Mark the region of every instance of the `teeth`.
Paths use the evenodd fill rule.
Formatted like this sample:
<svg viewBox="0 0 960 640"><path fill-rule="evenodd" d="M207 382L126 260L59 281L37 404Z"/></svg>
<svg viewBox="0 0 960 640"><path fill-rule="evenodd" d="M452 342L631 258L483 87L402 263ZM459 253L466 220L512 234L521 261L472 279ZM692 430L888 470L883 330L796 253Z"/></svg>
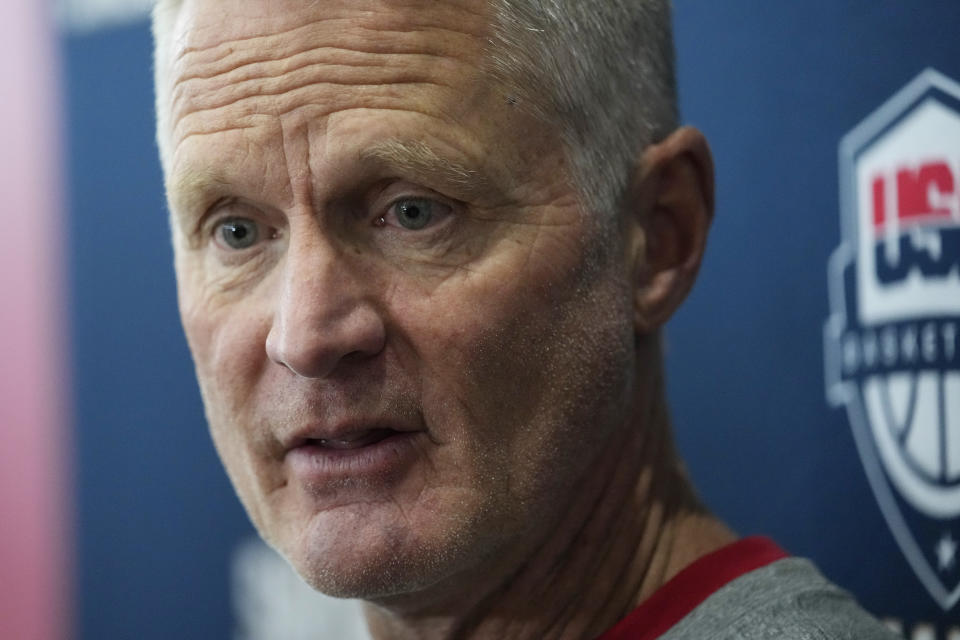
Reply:
<svg viewBox="0 0 960 640"><path fill-rule="evenodd" d="M320 439L316 440L319 446L331 449L340 449L338 450L359 448L373 444L388 437L393 431L385 429L377 429L358 433L346 438L332 439Z"/></svg>
<svg viewBox="0 0 960 640"><path fill-rule="evenodd" d="M322 447L334 449L348 449L362 446L362 444L358 444L359 440L346 440L324 439L320 439L318 444Z"/></svg>

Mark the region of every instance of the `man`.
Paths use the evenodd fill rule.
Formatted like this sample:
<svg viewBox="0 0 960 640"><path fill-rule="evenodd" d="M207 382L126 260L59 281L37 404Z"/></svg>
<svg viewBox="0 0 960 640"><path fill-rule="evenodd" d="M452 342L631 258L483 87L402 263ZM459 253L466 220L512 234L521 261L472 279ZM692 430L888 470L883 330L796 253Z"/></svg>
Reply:
<svg viewBox="0 0 960 640"><path fill-rule="evenodd" d="M694 284L713 210L712 164L706 141L692 128L677 129L668 6L661 0L325 0L185 0L162 2L155 12L158 138L169 198L181 311L216 446L241 500L259 531L314 588L330 595L363 599L369 628L375 638L536 638L733 637L886 637L885 631L802 560L788 559L766 540L741 541L699 504L673 450L664 396L659 330Z"/></svg>

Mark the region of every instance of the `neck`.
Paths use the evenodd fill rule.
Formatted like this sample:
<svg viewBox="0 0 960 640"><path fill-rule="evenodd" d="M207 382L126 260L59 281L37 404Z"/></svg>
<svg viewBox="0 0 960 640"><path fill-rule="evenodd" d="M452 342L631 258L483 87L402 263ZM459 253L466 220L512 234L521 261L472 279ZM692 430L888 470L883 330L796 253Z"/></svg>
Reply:
<svg viewBox="0 0 960 640"><path fill-rule="evenodd" d="M370 633L376 639L498 638L578 639L598 637L692 561L734 540L734 534L699 505L674 453L661 376L657 372L649 382L647 397L639 398L632 422L614 436L599 460L590 468L608 470L606 474L590 473L571 506L530 555L499 574L466 577L461 584L470 585L469 595L446 605L424 609L367 603L365 610Z"/></svg>

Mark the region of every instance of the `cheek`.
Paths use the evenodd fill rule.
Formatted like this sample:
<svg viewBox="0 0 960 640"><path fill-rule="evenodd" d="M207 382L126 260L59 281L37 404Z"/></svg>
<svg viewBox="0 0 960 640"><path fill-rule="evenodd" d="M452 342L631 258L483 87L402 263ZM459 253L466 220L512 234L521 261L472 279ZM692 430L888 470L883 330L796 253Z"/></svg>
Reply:
<svg viewBox="0 0 960 640"><path fill-rule="evenodd" d="M204 282L191 271L178 269L178 287L181 318L201 386L205 394L221 402L236 397L247 397L251 387L262 373L267 361L265 345L269 329L270 301L263 298L264 286L244 296L225 295Z"/></svg>
<svg viewBox="0 0 960 640"><path fill-rule="evenodd" d="M253 470L247 459L250 455L250 445L257 438L256 425L244 423L243 416L250 416L249 405L256 396L255 390L268 362L265 349L266 334L269 328L255 304L217 304L194 287L190 289L188 281L180 280L180 302L181 318L194 363L212 438L223 463L241 494L250 481L240 476Z"/></svg>
<svg viewBox="0 0 960 640"><path fill-rule="evenodd" d="M501 466L501 477L547 466L560 438L579 437L582 426L595 421L611 425L615 419L604 419L598 405L625 406L610 399L623 397L632 363L632 336L626 288L608 274L595 272L601 267L587 268L582 259L571 251L545 251L527 256L522 267L506 264L500 273L470 276L437 290L428 304L406 308L407 317L420 320L408 328L420 361L425 414L434 418L441 438L461 440L486 455L478 456L478 464ZM463 454L465 467L472 459Z"/></svg>

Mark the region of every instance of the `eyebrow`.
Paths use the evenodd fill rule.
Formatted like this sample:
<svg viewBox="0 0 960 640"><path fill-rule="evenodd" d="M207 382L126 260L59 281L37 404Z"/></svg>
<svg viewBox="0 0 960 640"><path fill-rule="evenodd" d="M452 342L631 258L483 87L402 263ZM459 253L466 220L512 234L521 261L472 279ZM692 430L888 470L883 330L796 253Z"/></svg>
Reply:
<svg viewBox="0 0 960 640"><path fill-rule="evenodd" d="M168 181L166 188L171 217L175 217L180 223L183 230L188 233L195 230L188 227L188 223L195 219L199 222L198 212L205 210L216 198L216 193L225 192L229 182L219 171L205 168L192 168L177 173Z"/></svg>
<svg viewBox="0 0 960 640"><path fill-rule="evenodd" d="M494 190L488 177L476 170L440 155L431 146L419 141L407 141L399 139L388 139L376 143L362 150L359 155L360 161L372 161L399 172L417 178L426 178L427 183L435 183L451 190L453 196L463 200L474 201L489 199Z"/></svg>

